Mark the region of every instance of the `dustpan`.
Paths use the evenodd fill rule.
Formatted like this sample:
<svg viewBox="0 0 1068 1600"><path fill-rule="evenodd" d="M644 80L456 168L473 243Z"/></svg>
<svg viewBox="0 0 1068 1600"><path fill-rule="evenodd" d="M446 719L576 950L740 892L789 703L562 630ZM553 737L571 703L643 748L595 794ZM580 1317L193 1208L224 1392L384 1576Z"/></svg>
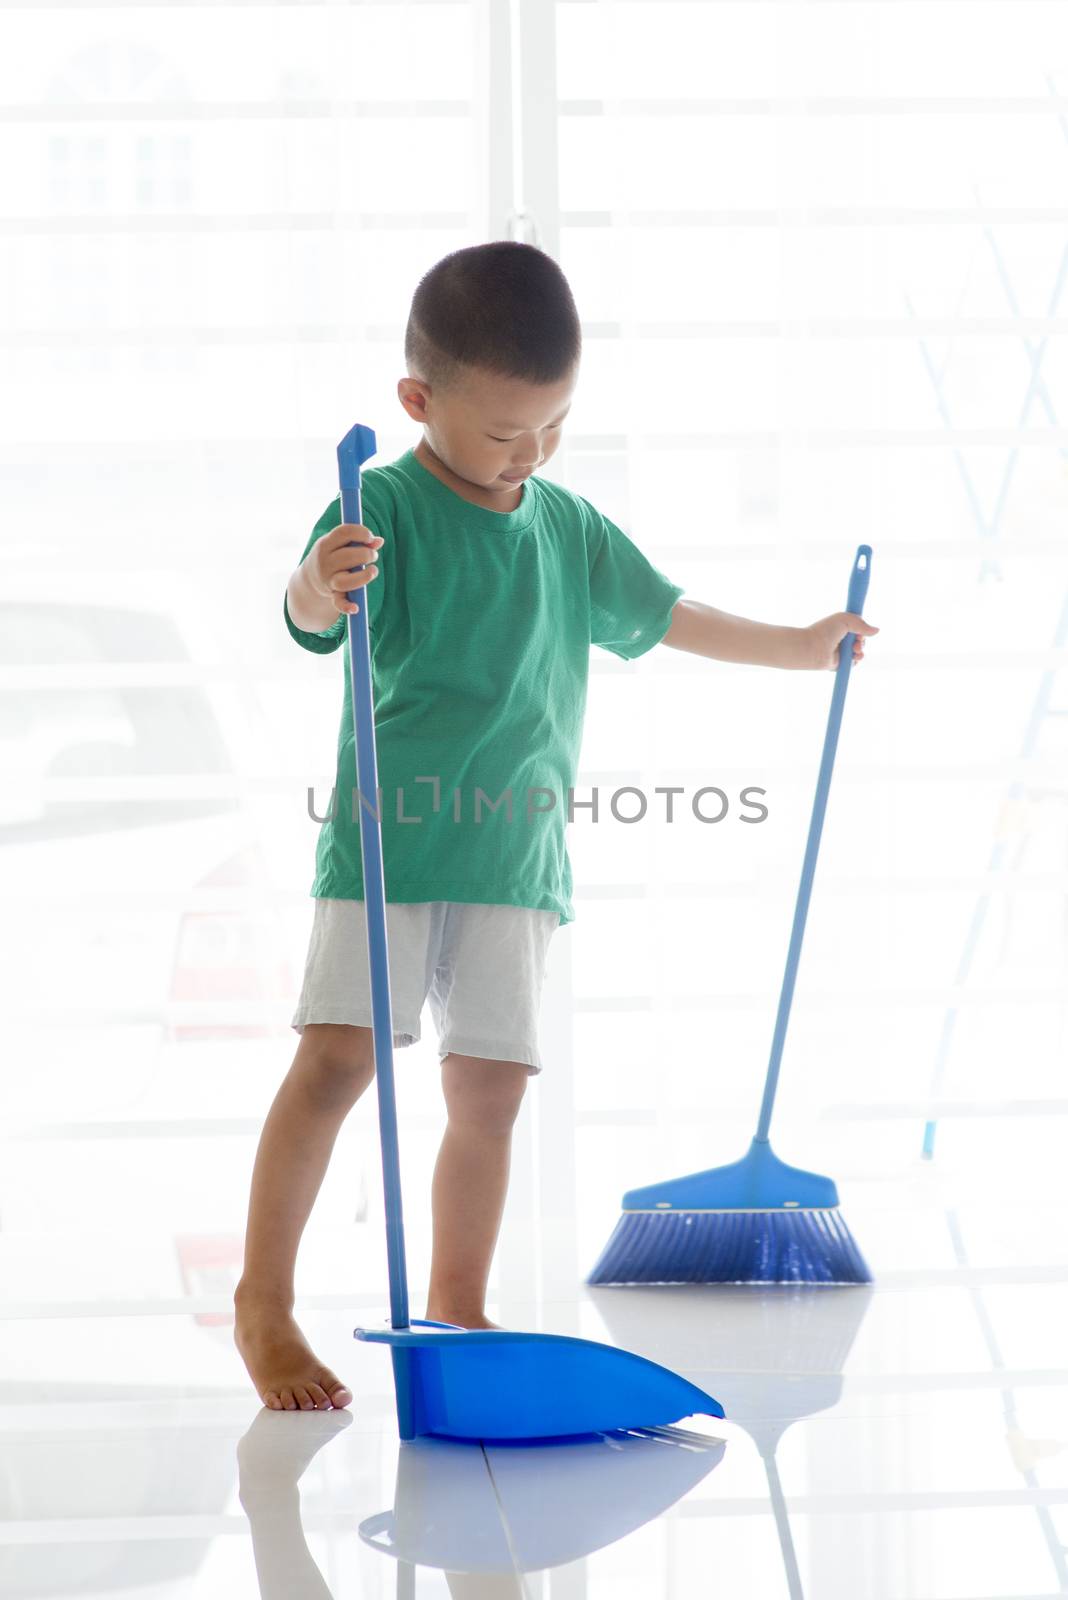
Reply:
<svg viewBox="0 0 1068 1600"><path fill-rule="evenodd" d="M558 1439L621 1429L664 1426L698 1413L722 1419L724 1411L714 1398L678 1375L641 1356L580 1338L503 1330L470 1330L409 1318L393 1062L393 1037L378 780L366 591L357 589L347 595L360 608L347 616L361 844L385 1206L391 1326L354 1329L356 1339L390 1346L400 1438L432 1436L474 1441ZM377 450L374 431L356 424L337 447L343 522L361 524L360 468Z"/></svg>

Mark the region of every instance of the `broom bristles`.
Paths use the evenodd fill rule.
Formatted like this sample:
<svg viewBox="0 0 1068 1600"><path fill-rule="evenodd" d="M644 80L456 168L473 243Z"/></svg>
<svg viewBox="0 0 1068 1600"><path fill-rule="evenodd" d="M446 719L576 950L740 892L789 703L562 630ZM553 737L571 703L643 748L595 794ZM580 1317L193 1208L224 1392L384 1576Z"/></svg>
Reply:
<svg viewBox="0 0 1068 1600"><path fill-rule="evenodd" d="M587 1281L592 1284L783 1283L863 1284L872 1282L872 1275L837 1207L810 1209L698 1212L674 1211L624 1212Z"/></svg>

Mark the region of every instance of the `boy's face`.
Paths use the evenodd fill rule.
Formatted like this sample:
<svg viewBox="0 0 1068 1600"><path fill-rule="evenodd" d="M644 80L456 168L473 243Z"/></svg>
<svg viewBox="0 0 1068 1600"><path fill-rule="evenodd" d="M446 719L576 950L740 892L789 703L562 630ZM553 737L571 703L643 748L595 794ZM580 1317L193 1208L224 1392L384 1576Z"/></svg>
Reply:
<svg viewBox="0 0 1068 1600"><path fill-rule="evenodd" d="M458 478L491 497L514 498L523 480L552 457L560 440L564 416L570 406L578 375L577 362L570 375L555 384L539 385L469 367L461 384L440 394L418 378L408 377L398 381L398 394L408 414L423 425L425 441L436 458Z"/></svg>

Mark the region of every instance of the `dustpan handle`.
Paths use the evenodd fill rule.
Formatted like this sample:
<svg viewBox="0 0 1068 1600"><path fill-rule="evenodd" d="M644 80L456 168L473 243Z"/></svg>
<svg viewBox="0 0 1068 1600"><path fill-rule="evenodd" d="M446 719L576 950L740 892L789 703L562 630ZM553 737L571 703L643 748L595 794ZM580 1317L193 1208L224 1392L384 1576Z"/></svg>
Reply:
<svg viewBox="0 0 1068 1600"><path fill-rule="evenodd" d="M372 1007L374 1050L383 1172L391 1322L394 1329L410 1326L393 1062L393 1040L379 794L366 587L348 593L347 598L360 608L347 616L363 875ZM376 452L376 439L371 429L357 424L337 447L343 523L362 524L360 464Z"/></svg>
<svg viewBox="0 0 1068 1600"><path fill-rule="evenodd" d="M840 641L838 662L803 866L756 1138L760 1141L767 1142L809 903L852 661L855 634L850 632ZM857 550L851 573L846 611L861 616L870 580L871 546L861 545Z"/></svg>

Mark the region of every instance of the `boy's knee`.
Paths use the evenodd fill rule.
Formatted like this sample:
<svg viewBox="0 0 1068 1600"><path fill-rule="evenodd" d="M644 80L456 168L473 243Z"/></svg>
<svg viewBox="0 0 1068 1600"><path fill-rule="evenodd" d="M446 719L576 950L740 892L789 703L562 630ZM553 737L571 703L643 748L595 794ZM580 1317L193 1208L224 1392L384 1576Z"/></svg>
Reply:
<svg viewBox="0 0 1068 1600"><path fill-rule="evenodd" d="M450 1121L455 1124L468 1125L482 1132L503 1135L510 1131L519 1112L529 1075L525 1064L450 1055L443 1060L443 1087Z"/></svg>
<svg viewBox="0 0 1068 1600"><path fill-rule="evenodd" d="M308 1088L323 1099L356 1100L374 1077L373 1029L339 1024L306 1024L302 1039L302 1046L298 1057L302 1078Z"/></svg>

